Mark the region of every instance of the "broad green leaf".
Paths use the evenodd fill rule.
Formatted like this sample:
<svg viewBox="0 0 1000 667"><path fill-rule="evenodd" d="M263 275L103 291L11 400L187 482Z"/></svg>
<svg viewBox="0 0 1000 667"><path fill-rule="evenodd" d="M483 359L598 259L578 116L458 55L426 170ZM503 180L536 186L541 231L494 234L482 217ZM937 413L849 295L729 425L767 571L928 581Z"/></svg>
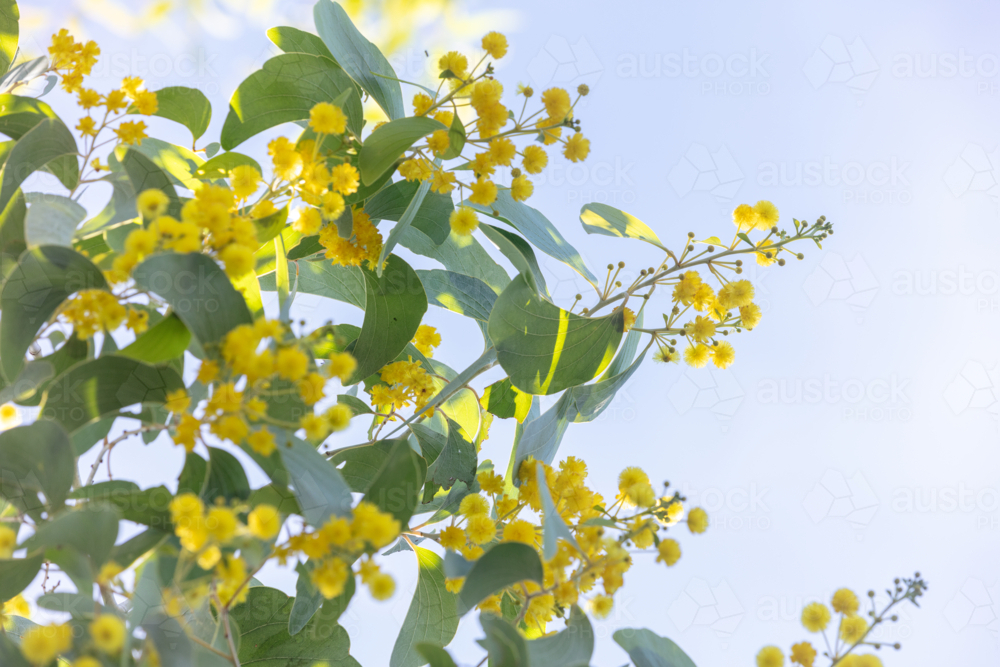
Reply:
<svg viewBox="0 0 1000 667"><path fill-rule="evenodd" d="M209 354L218 354L218 347L227 333L238 325L252 323L252 318L244 298L235 289L227 276L210 257L200 253L180 254L170 253L152 255L133 270L133 277L137 285L158 295L169 304L194 337Z"/></svg>
<svg viewBox="0 0 1000 667"><path fill-rule="evenodd" d="M72 249L59 246L41 246L29 250L6 279L0 292L0 312L4 313L0 321L0 364L7 379L12 380L16 378L24 364L24 355L39 329L45 323L68 296L80 290L107 287L102 272L87 259Z"/></svg>
<svg viewBox="0 0 1000 667"><path fill-rule="evenodd" d="M87 594L57 591L39 596L35 601L36 605L40 608L58 612L68 613L74 618L92 620L95 614L95 607L98 613L104 613L106 609L103 605L96 604L91 594Z"/></svg>
<svg viewBox="0 0 1000 667"><path fill-rule="evenodd" d="M113 509L103 505L89 505L61 513L54 518L40 525L35 533L21 545L30 554L43 547L67 547L78 553L89 557L95 572L108 560L117 538L119 527L119 514Z"/></svg>
<svg viewBox="0 0 1000 667"><path fill-rule="evenodd" d="M211 105L208 99L202 91L195 88L179 86L172 86L156 90L158 109L153 115L171 120L185 126L191 131L194 141L201 137L208 128L211 118ZM138 114L138 109L133 104L126 112L130 114Z"/></svg>
<svg viewBox="0 0 1000 667"><path fill-rule="evenodd" d="M29 205L25 219L25 239L28 246L55 245L71 247L77 226L83 221L87 214L86 209L74 200L60 195L37 193L26 193L25 197Z"/></svg>
<svg viewBox="0 0 1000 667"><path fill-rule="evenodd" d="M0 604L11 599L22 592L34 579L44 560L41 554L32 557L9 559L0 559Z"/></svg>
<svg viewBox="0 0 1000 667"><path fill-rule="evenodd" d="M177 179L169 174L150 157L138 148L119 145L112 154L113 160L109 157L109 166L114 174L115 169L123 170L131 184L132 200L123 206L122 214L127 220L138 216L134 198L146 190L155 188L164 192L170 200L166 211L169 215L180 218L181 203L173 184ZM152 142L148 150L155 153Z"/></svg>
<svg viewBox="0 0 1000 667"><path fill-rule="evenodd" d="M578 606L573 605L565 629L557 633L526 642L531 664L549 667L579 667L589 665L594 651L595 640L593 628L586 614Z"/></svg>
<svg viewBox="0 0 1000 667"><path fill-rule="evenodd" d="M6 73L13 62L18 49L19 27L20 16L18 6L15 0L4 0L0 5L0 72Z"/></svg>
<svg viewBox="0 0 1000 667"><path fill-rule="evenodd" d="M530 275L535 285L541 293L548 294L548 289L542 272L533 249L523 238L518 235L495 226L483 223L478 228L512 264L518 273Z"/></svg>
<svg viewBox="0 0 1000 667"><path fill-rule="evenodd" d="M6 208L0 212L0 281L7 277L16 267L20 256L26 248L26 240L25 223L27 210L24 195L20 193L10 200Z"/></svg>
<svg viewBox="0 0 1000 667"><path fill-rule="evenodd" d="M35 80L46 73L50 66L49 60L45 55L40 57L24 62L10 69L0 80L0 91L8 91L17 90L21 84Z"/></svg>
<svg viewBox="0 0 1000 667"><path fill-rule="evenodd" d="M463 315L486 322L496 300L497 296L490 287L480 280L463 274L440 270L422 271L418 269L417 274L431 303Z"/></svg>
<svg viewBox="0 0 1000 667"><path fill-rule="evenodd" d="M452 232L444 243L437 245L427 235L411 226L401 235L400 244L417 254L431 258L442 264L447 270L469 276L482 281L498 295L511 280L504 269L499 266L472 235L462 237Z"/></svg>
<svg viewBox="0 0 1000 667"><path fill-rule="evenodd" d="M153 366L134 359L118 355L110 355L77 364L53 380L47 389L40 405L41 415L45 418L60 422L70 434L82 427L131 405L161 405L165 402L167 393L184 387L181 377L174 369L164 366Z"/></svg>
<svg viewBox="0 0 1000 667"><path fill-rule="evenodd" d="M269 39L282 51L286 53L304 53L317 56L323 56L335 61L334 56L319 37L311 33L292 27L282 26L269 29L266 33Z"/></svg>
<svg viewBox="0 0 1000 667"><path fill-rule="evenodd" d="M205 179L211 179L228 178L231 171L238 166L251 166L260 174L264 173L259 163L251 157L237 152L224 152L208 160L201 164L197 171L198 176Z"/></svg>
<svg viewBox="0 0 1000 667"><path fill-rule="evenodd" d="M395 441L380 441L368 445L351 447L335 452L330 459L331 464L338 466L344 464L339 470L343 478L353 492L365 493L387 460L394 446Z"/></svg>
<svg viewBox="0 0 1000 667"><path fill-rule="evenodd" d="M139 335L135 341L121 350L119 354L153 364L162 363L181 356L190 344L191 335L186 326L174 312L167 317L162 319L145 332Z"/></svg>
<svg viewBox="0 0 1000 667"><path fill-rule="evenodd" d="M401 236L412 223L419 210L422 208L424 200L430 189L431 181L428 180L420 184L413 197L399 221L391 230L381 250L377 267L377 274L381 276L383 264L391 252L399 242Z"/></svg>
<svg viewBox="0 0 1000 667"><path fill-rule="evenodd" d="M325 248L320 244L318 235L303 236L287 251L287 259L292 260L298 260L307 258L311 261L319 261L323 258L316 257L317 253L325 252Z"/></svg>
<svg viewBox="0 0 1000 667"><path fill-rule="evenodd" d="M131 150L140 153L146 157L155 165L169 178L172 185L179 186L191 190L196 190L201 187L203 178L200 173L204 160L190 149L151 137L147 137Z"/></svg>
<svg viewBox="0 0 1000 667"><path fill-rule="evenodd" d="M530 663L528 651L525 640L513 625L491 613L485 612L480 615L480 622L486 635L485 639L479 641L480 645L488 651L490 667L529 667Z"/></svg>
<svg viewBox="0 0 1000 667"><path fill-rule="evenodd" d="M7 667L31 667L31 665L23 656L15 637L19 639L20 635L15 632L13 630L0 635L0 662ZM34 625L31 621L17 617L12 617L12 625L16 625L22 621L26 624Z"/></svg>
<svg viewBox="0 0 1000 667"><path fill-rule="evenodd" d="M446 590L441 558L432 551L417 547L415 551L419 568L416 590L394 646L390 659L390 667L418 667L426 662L419 653L418 645L425 642L438 646L447 645L456 634L459 619L456 604L456 595Z"/></svg>
<svg viewBox="0 0 1000 667"><path fill-rule="evenodd" d="M586 233L643 240L660 248L664 247L655 233L644 223L630 214L603 203L592 203L582 206L580 218Z"/></svg>
<svg viewBox="0 0 1000 667"><path fill-rule="evenodd" d="M532 417L531 412L523 424L518 426L519 431L511 457L512 472L520 469L521 462L530 456L537 460L551 465L569 423L565 415L566 407L565 392L557 403L540 416ZM538 404L535 400L533 407Z"/></svg>
<svg viewBox="0 0 1000 667"><path fill-rule="evenodd" d="M376 102L391 120L401 119L405 114L400 85L391 66L382 53L359 32L341 6L328 0L320 0L314 7L314 20L318 35L339 64Z"/></svg>
<svg viewBox="0 0 1000 667"><path fill-rule="evenodd" d="M459 480L471 486L475 480L478 461L475 445L466 435L461 427L453 420L447 419L446 432L443 436L443 447L438 444L442 440L431 435L425 426L420 431L415 424L414 431L422 448L426 446L434 449L433 462L429 467L426 480L444 489L449 489Z"/></svg>
<svg viewBox="0 0 1000 667"><path fill-rule="evenodd" d="M144 555L153 550L165 541L172 534L157 528L150 527L121 544L115 546L110 555L110 561L114 562L126 569Z"/></svg>
<svg viewBox="0 0 1000 667"><path fill-rule="evenodd" d="M411 225L425 234L437 245L445 242L451 233L449 219L454 207L451 196L439 193L426 192L422 202L411 221ZM398 181L380 190L365 202L364 211L374 220L401 221L411 203L417 195L421 184L407 181Z"/></svg>
<svg viewBox="0 0 1000 667"><path fill-rule="evenodd" d="M221 448L209 447L209 461L207 478L203 496L211 504L221 497L228 502L239 500L245 501L250 497L251 489L245 471L236 457Z"/></svg>
<svg viewBox="0 0 1000 667"><path fill-rule="evenodd" d="M282 446L278 448L292 487L300 506L303 518L315 528L320 528L331 516L350 516L352 501L351 491L338 470L312 446L299 438L290 436L290 446Z"/></svg>
<svg viewBox="0 0 1000 667"><path fill-rule="evenodd" d="M331 622L337 620L347 608L356 591L356 584L353 575L346 580L342 593L335 598L325 601L321 593L313 585L309 576L309 563L300 563L295 567L298 574L295 599L289 617L288 628L289 634L294 636L300 632L314 616L318 610L323 609L323 617Z"/></svg>
<svg viewBox="0 0 1000 667"><path fill-rule="evenodd" d="M406 438L386 442L392 444L390 451L372 481L367 488L364 500L374 504L383 511L391 514L399 521L401 526L407 526L415 508L420 500L420 493L427 471L427 464L409 445Z"/></svg>
<svg viewBox="0 0 1000 667"><path fill-rule="evenodd" d="M358 362L355 373L347 384L355 384L366 378L394 359L413 338L427 308L427 298L419 279L411 267L397 255L389 256L381 277L367 269L362 269L366 283L365 315L360 335L351 352Z"/></svg>
<svg viewBox="0 0 1000 667"><path fill-rule="evenodd" d="M495 365L497 359L495 349L490 346L480 357L464 370L452 378L427 404L422 412L425 412L445 403L450 400L458 393L462 391L471 380ZM452 414L453 418L459 415ZM460 418L455 421L464 421ZM468 435L472 436L471 430Z"/></svg>
<svg viewBox="0 0 1000 667"><path fill-rule="evenodd" d="M543 558L548 561L555 557L558 547L558 540L562 539L581 552L575 538L558 512L550 494L541 461L535 467L540 475L538 484L543 514Z"/></svg>
<svg viewBox="0 0 1000 667"><path fill-rule="evenodd" d="M449 146L440 157L444 160L450 160L460 156L466 142L466 130L461 118L456 114L452 120L448 133L449 139Z"/></svg>
<svg viewBox="0 0 1000 667"><path fill-rule="evenodd" d="M110 165L111 171L99 179L112 187L111 197L101 212L83 224L77 231L77 238L75 242L79 249L86 244L95 244L99 241L104 243L104 236L101 232L138 216L136 204L136 192L129 176L120 163L115 162ZM92 258L96 257L96 253L88 250L87 254ZM95 258L95 263L101 264Z"/></svg>
<svg viewBox="0 0 1000 667"><path fill-rule="evenodd" d="M394 164L415 142L437 130L447 128L439 121L425 117L407 117L390 121L372 132L365 140L359 153L359 169L362 182L367 185L372 183L389 170Z"/></svg>
<svg viewBox="0 0 1000 667"><path fill-rule="evenodd" d="M366 301L366 282L362 268L333 265L328 259L327 260L288 262L288 270L291 282L297 281L297 292L317 295L351 304L364 310ZM276 291L276 276L273 272L260 276L260 287L262 291Z"/></svg>
<svg viewBox="0 0 1000 667"><path fill-rule="evenodd" d="M537 210L512 198L509 189L500 189L494 203L489 208L466 201L462 203L509 224L521 233L530 243L543 252L565 263L575 270L589 282L596 286L597 279L586 266L576 249L566 241L556 227Z"/></svg>
<svg viewBox="0 0 1000 667"><path fill-rule="evenodd" d="M231 610L231 617L238 625L242 634L238 656L241 665L252 665L256 667L308 667L318 662L343 667L361 667L349 654L350 640L346 631L337 622L338 610L324 605L305 627L293 638L288 631L289 618L294 601L279 590L263 586L250 588L246 601Z"/></svg>
<svg viewBox="0 0 1000 667"><path fill-rule="evenodd" d="M520 581L529 580L542 584L543 578L542 564L534 549L526 544L514 542L504 542L494 546L476 561L468 572L462 588L458 596L458 615L463 615L485 599L505 587Z"/></svg>
<svg viewBox="0 0 1000 667"><path fill-rule="evenodd" d="M75 469L75 458L68 435L58 423L41 420L28 425L16 427L0 433L0 495L23 511L37 515L38 511L47 507L50 513L60 509L64 504L73 481ZM39 497L39 493L45 497L44 503Z"/></svg>
<svg viewBox="0 0 1000 667"><path fill-rule="evenodd" d="M467 387L463 387L450 396L440 404L440 410L445 416L455 422L464 432L464 436L471 440L475 438L480 429L481 412L476 393ZM430 368L436 377L432 378L434 386L436 392L440 392L453 380L458 377L458 373L442 362L432 359L425 359L421 361L424 366ZM436 415L431 419L436 420L442 419ZM411 352L409 346L405 352Z"/></svg>
<svg viewBox="0 0 1000 667"><path fill-rule="evenodd" d="M628 654L637 667L696 667L694 662L672 640L660 636L647 629L624 628L618 630L613 634L613 638Z"/></svg>
<svg viewBox="0 0 1000 667"><path fill-rule="evenodd" d="M348 128L356 135L360 135L363 116L360 99L355 93L354 84L341 68L328 58L302 53L292 53L277 56L266 61L261 69L253 73L241 83L231 98L229 112L222 129L220 143L225 150L229 150L258 133L286 122L308 120L311 107L320 102L330 102L346 91L353 91L342 109L348 117Z"/></svg>
<svg viewBox="0 0 1000 667"><path fill-rule="evenodd" d="M532 402L532 395L522 392L512 385L509 378L505 378L486 387L483 392L481 401L485 409L492 414L503 419L514 417L520 424L527 418Z"/></svg>
<svg viewBox="0 0 1000 667"><path fill-rule="evenodd" d="M641 364L644 356L640 355L626 370L614 376L589 385L582 385L569 389L561 399L564 417L570 421L578 423L593 421L608 407L618 391L631 377Z"/></svg>
<svg viewBox="0 0 1000 667"><path fill-rule="evenodd" d="M42 120L47 119L57 119L58 117L48 104L35 98L9 94L1 94L0 99L0 132L8 136L12 139L19 139Z"/></svg>
<svg viewBox="0 0 1000 667"><path fill-rule="evenodd" d="M611 361L623 334L625 320L620 310L607 317L585 318L561 309L538 295L521 273L504 291L497 300L489 320L489 335L496 348L498 361L508 374L513 385L526 392L547 395L587 382L599 374Z"/></svg>
<svg viewBox="0 0 1000 667"><path fill-rule="evenodd" d="M429 643L416 643L416 649L430 667L456 667L456 664L447 651L442 647Z"/></svg>
<svg viewBox="0 0 1000 667"><path fill-rule="evenodd" d="M114 415L82 427L72 434L71 439L75 456L80 456L87 452L98 442L107 436L118 415Z"/></svg>
<svg viewBox="0 0 1000 667"><path fill-rule="evenodd" d="M635 357L642 334L638 329L643 327L644 319L644 308L640 308L636 314L633 326L627 334L621 347L613 360L601 377L601 380L606 380L625 371L632 363Z"/></svg>
<svg viewBox="0 0 1000 667"><path fill-rule="evenodd" d="M3 210L17 193L24 180L34 172L47 166L68 189L74 189L79 179L79 170L76 158L77 149L75 140L69 129L57 118L44 118L21 137L7 155L7 159L0 173L0 210Z"/></svg>

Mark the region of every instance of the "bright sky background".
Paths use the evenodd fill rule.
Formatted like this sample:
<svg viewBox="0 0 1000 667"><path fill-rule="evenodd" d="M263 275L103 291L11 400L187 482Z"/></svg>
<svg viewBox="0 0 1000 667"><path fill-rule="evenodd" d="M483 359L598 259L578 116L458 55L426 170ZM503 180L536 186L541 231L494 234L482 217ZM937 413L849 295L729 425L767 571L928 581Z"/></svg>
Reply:
<svg viewBox="0 0 1000 667"><path fill-rule="evenodd" d="M633 270L659 261L648 245L585 235L577 220L581 204L601 200L645 220L669 245L679 245L688 231L727 238L733 206L770 198L791 228L791 218L829 217L837 232L822 249L802 247L806 260L750 273L766 315L758 329L735 339L737 363L727 372L645 364L597 424L570 427L559 454L586 458L596 490L611 492L621 467L640 464L655 480L666 479L708 510L713 524L704 536L681 535L683 559L671 570L639 555L610 619L599 623L595 665L621 665L627 658L609 637L617 627L648 627L675 640L701 666L748 665L764 643L787 647L808 637L797 621L802 606L843 586L881 591L896 577L920 571L931 584L920 610L905 606L883 640L903 642L903 654L881 651L887 666L996 665L1000 635L1000 348L1000 125L1000 50L996 45L997 8L985 2L660 3L583 1L570 6L532 2L471 3L453 14L474 39L497 24L465 19L500 10L513 48L497 74L506 87L590 84L591 94L577 110L593 150L582 166L555 159L529 202L552 220L595 270L622 259ZM87 19L81 34L99 39L110 66L96 85L108 88L124 75L125 62L154 89L169 85L198 86L211 97L215 111L209 138L222 127L229 91L273 52L262 29L288 21L252 15L234 40L210 36L204 24L176 22L161 40L154 29L138 40L106 33ZM352 654L366 667L387 664L395 629L405 616L417 571L411 555L385 558L399 585L393 601L379 604L360 591L342 621L352 636ZM133 442L114 450L114 476L153 486L180 469L182 457L165 436L148 446ZM426 318L446 339L440 359L460 370L478 356L482 340L471 320L434 308ZM564 306L587 286L568 267L546 257L543 269L557 300ZM311 321L361 321L357 309L302 296L295 308ZM417 41L395 61L402 79L428 77L423 47L442 45L436 23L433 44ZM478 663L480 627L472 615L463 620L452 651L461 664ZM481 455L506 465L513 429L496 425ZM41 47L66 7L51 1L34 15ZM307 27L310 4L294 2L280 9ZM292 592L293 577L270 571L264 580ZM184 133L164 121L153 125L182 144ZM352 428L334 446L360 442L363 429ZM246 143L240 150L263 152L263 139ZM207 5L242 21L227 5Z"/></svg>

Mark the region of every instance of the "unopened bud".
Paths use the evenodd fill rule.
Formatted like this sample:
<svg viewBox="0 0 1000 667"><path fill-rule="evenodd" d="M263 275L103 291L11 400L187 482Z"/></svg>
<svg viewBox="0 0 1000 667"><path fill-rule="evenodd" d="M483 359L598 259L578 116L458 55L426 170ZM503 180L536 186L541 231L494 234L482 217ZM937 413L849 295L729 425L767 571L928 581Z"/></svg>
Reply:
<svg viewBox="0 0 1000 667"><path fill-rule="evenodd" d="M581 96L585 96L589 94L589 86L586 84L580 84L577 89L577 91Z"/></svg>

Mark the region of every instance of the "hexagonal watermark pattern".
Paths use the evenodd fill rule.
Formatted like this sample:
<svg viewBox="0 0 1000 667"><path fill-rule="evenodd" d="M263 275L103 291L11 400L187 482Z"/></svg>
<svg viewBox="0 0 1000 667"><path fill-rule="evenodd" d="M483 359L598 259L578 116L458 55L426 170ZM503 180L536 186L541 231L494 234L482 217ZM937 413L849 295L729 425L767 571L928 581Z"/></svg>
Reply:
<svg viewBox="0 0 1000 667"><path fill-rule="evenodd" d="M603 72L603 65L586 39L582 37L572 44L564 36L552 35L543 47L528 64L527 69L532 84L539 88L550 86L562 86L575 89L579 84L586 84L591 87L595 85Z"/></svg>
<svg viewBox="0 0 1000 667"><path fill-rule="evenodd" d="M681 593L671 604L667 611L668 615L682 633L695 626L709 627L720 639L726 641L733 635L744 615L745 609L725 579L713 587L705 579L693 578Z"/></svg>
<svg viewBox="0 0 1000 667"><path fill-rule="evenodd" d="M719 202L731 202L746 177L726 146L722 146L713 153L703 144L693 143L683 156L671 170L667 179L679 197L684 197L693 192L702 192L710 194Z"/></svg>
<svg viewBox="0 0 1000 667"><path fill-rule="evenodd" d="M828 34L821 44L804 64L803 72L814 89L818 89L827 84L843 84L856 94L860 94L870 88L878 74L879 66L871 52L859 36L848 44L842 38Z"/></svg>
<svg viewBox="0 0 1000 667"><path fill-rule="evenodd" d="M723 432L727 432L733 416L744 399L745 392L731 371L712 368L698 369L689 368L669 389L667 397L679 414L684 414L693 409L705 409L715 414Z"/></svg>
<svg viewBox="0 0 1000 667"><path fill-rule="evenodd" d="M965 365L959 375L945 388L944 395L945 400L956 416L970 409L987 410L996 421L1000 410L1000 363L994 365L991 369L987 369L985 365L977 361L969 361Z"/></svg>
<svg viewBox="0 0 1000 667"><path fill-rule="evenodd" d="M961 632L970 628L985 628L995 640L1000 639L1000 580L989 587L981 579L969 578L945 607L944 612L945 617L955 632Z"/></svg>
<svg viewBox="0 0 1000 667"><path fill-rule="evenodd" d="M965 147L960 155L948 168L945 173L944 178L946 184L954 196L959 197L968 193L981 192L986 194L1000 207L1000 145L988 154L983 146L970 143Z"/></svg>
<svg viewBox="0 0 1000 667"><path fill-rule="evenodd" d="M803 500L803 506L812 521L817 524L827 519L842 520L859 529L866 527L872 520L879 507L879 500L871 487L861 472L857 471L849 478L837 470L829 469Z"/></svg>
<svg viewBox="0 0 1000 667"><path fill-rule="evenodd" d="M874 300L879 288L879 282L863 257L859 255L848 261L838 253L828 252L814 271L804 280L803 287L808 297L815 307L827 301L844 301L857 315L857 322L862 323L864 313Z"/></svg>

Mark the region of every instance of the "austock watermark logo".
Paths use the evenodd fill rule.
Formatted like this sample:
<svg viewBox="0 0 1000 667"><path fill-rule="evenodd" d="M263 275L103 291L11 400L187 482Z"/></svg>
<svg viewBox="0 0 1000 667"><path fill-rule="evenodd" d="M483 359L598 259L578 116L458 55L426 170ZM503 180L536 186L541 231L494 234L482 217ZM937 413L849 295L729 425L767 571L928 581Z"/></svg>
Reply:
<svg viewBox="0 0 1000 667"><path fill-rule="evenodd" d="M747 484L726 488L709 487L702 489L683 483L677 489L686 499L684 504L688 507L701 507L707 511L711 530L747 531L754 530L767 530L771 528L771 509L766 498L770 488L760 486L754 481Z"/></svg>
<svg viewBox="0 0 1000 667"><path fill-rule="evenodd" d="M857 471L848 478L839 470L828 469L803 499L803 507L814 524L825 522L845 522L858 531L862 530L869 525L879 508L879 499L861 472ZM862 540L862 534L858 532L857 539Z"/></svg>
<svg viewBox="0 0 1000 667"><path fill-rule="evenodd" d="M863 257L860 254L849 260L836 252L828 252L809 276L804 280L803 287L808 297L814 306L819 306L828 301L840 301L846 303L856 315L856 319L859 324L863 322L864 314L874 299L879 289L879 282Z"/></svg>
<svg viewBox="0 0 1000 667"><path fill-rule="evenodd" d="M990 414L995 422L1000 414L1000 363L994 364L992 368L987 368L983 363L976 361L968 361L962 370L944 390L944 399L955 414L959 415L969 410L984 410Z"/></svg>
<svg viewBox="0 0 1000 667"><path fill-rule="evenodd" d="M982 146L969 143L947 169L944 175L945 183L956 198L971 193L984 193L992 199L1000 212L1000 146L989 152Z"/></svg>
<svg viewBox="0 0 1000 667"><path fill-rule="evenodd" d="M961 47L957 52L931 53L900 53L893 56L890 71L893 77L901 79L961 79L975 82L978 94L1000 94L1000 82L994 81L1000 73L1000 57L992 53L972 53Z"/></svg>
<svg viewBox="0 0 1000 667"><path fill-rule="evenodd" d="M755 397L758 403L764 405L824 405L838 408L844 421L870 422L909 421L912 417L911 401L907 392L911 381L893 373L886 377L878 377L864 380L856 378L841 380L827 374L822 377L802 378L766 378L759 381Z"/></svg>
<svg viewBox="0 0 1000 667"><path fill-rule="evenodd" d="M758 166L757 184L762 187L820 187L840 189L843 203L880 205L889 204L909 204L912 200L912 186L905 173L912 163L894 155L885 160L836 162L827 155L821 160L803 161L763 162Z"/></svg>
<svg viewBox="0 0 1000 667"><path fill-rule="evenodd" d="M714 586L701 578L693 578L668 608L667 614L680 632L686 632L695 626L711 630L721 640L722 648L726 648L730 639L737 629L745 614L745 609L728 583L724 579Z"/></svg>
<svg viewBox="0 0 1000 667"><path fill-rule="evenodd" d="M879 72L880 68L874 56L860 37L856 37L849 43L839 36L827 35L803 66L803 73L815 90L824 86L842 84L857 95L864 93L872 86Z"/></svg>
<svg viewBox="0 0 1000 667"><path fill-rule="evenodd" d="M636 162L623 160L621 156L615 156L613 160L598 160L574 163L561 161L547 167L543 172L532 178L536 187L544 187L549 190L557 189L565 192L567 202L582 205L589 203L604 203L620 209L636 202L636 186L631 174Z"/></svg>
<svg viewBox="0 0 1000 667"><path fill-rule="evenodd" d="M954 514L973 515L976 529L996 529L1000 527L1000 488L993 487L977 488L968 487L963 481L955 486L933 487L900 487L893 490L890 500L890 508L894 513L905 514Z"/></svg>
<svg viewBox="0 0 1000 667"><path fill-rule="evenodd" d="M743 401L745 393L732 371L709 368L698 369L688 368L684 373L668 390L667 398L681 416L694 409L709 411L715 415L723 432L727 432L732 418Z"/></svg>
<svg viewBox="0 0 1000 667"><path fill-rule="evenodd" d="M764 96L771 92L767 62L770 55L751 48L745 52L697 54L685 47L680 52L660 53L624 53L618 56L615 72L618 78L663 79L682 79L697 81L701 95L733 97L744 96Z"/></svg>
<svg viewBox="0 0 1000 667"><path fill-rule="evenodd" d="M930 269L898 270L892 275L891 292L896 297L968 297L970 301L974 301L977 313L1000 313L1000 272L989 270L969 271L963 264L956 269Z"/></svg>
<svg viewBox="0 0 1000 667"><path fill-rule="evenodd" d="M981 579L970 577L955 594L945 607L944 616L955 633L986 631L996 642L1000 641L1000 581L995 581L992 585L988 585Z"/></svg>
<svg viewBox="0 0 1000 667"><path fill-rule="evenodd" d="M745 179L744 174L726 146L721 146L714 152L702 144L693 143L668 174L668 181L678 196L684 197L692 193L705 193L710 195L718 202L731 202Z"/></svg>
<svg viewBox="0 0 1000 667"><path fill-rule="evenodd" d="M565 37L553 34L529 63L527 69L531 83L540 89L552 86L575 88L582 83L594 88L604 71L604 66L587 40L582 36L573 44Z"/></svg>

